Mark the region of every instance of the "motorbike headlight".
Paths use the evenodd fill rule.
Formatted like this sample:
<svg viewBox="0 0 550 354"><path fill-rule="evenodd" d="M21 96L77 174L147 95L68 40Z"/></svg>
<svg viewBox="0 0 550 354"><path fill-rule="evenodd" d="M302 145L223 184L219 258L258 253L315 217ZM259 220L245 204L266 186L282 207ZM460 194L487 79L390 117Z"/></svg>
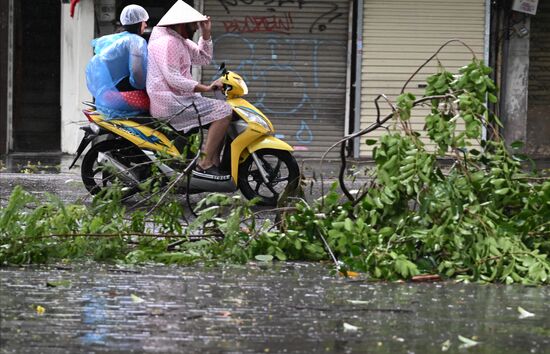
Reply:
<svg viewBox="0 0 550 354"><path fill-rule="evenodd" d="M267 130L271 132L272 131L270 126L264 118L259 114L252 110L241 107L236 107L235 109L237 110L239 114L246 116L248 120L259 124Z"/></svg>
<svg viewBox="0 0 550 354"><path fill-rule="evenodd" d="M245 80L238 80L239 83L243 90L243 94L245 95L248 94L248 89L247 84L243 81Z"/></svg>

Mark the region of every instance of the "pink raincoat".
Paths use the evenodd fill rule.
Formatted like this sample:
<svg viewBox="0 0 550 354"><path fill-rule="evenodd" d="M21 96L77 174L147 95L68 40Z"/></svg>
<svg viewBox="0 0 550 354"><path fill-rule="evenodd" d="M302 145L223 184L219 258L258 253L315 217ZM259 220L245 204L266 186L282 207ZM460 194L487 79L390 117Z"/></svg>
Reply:
<svg viewBox="0 0 550 354"><path fill-rule="evenodd" d="M190 105L194 102L198 109L201 119L201 123L204 125L231 115L232 109L230 105L223 101L203 97L198 93L193 91L198 82L192 79L191 70L191 65L205 65L210 63L213 55L213 45L211 40L207 41L200 38L198 45L191 40L184 38L171 28L158 26L153 28L148 47L148 61L146 87L150 100L150 113L154 117L168 121L175 129L186 131L199 125L196 110Z"/></svg>

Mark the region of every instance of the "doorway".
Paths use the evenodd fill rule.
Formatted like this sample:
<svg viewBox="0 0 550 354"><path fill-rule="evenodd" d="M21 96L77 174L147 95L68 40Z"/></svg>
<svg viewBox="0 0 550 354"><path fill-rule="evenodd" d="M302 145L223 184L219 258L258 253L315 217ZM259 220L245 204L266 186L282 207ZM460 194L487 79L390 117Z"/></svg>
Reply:
<svg viewBox="0 0 550 354"><path fill-rule="evenodd" d="M14 39L13 104L13 152L49 152L60 151L60 126L61 122L60 99L60 30L61 2L57 0L43 0L39 1L15 1L14 16L15 20Z"/></svg>

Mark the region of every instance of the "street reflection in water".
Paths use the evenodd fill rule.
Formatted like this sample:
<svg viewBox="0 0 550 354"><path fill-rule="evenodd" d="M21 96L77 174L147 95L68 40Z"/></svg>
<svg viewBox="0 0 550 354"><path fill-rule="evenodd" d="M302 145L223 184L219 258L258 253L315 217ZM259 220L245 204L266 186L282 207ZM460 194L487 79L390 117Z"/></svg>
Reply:
<svg viewBox="0 0 550 354"><path fill-rule="evenodd" d="M167 266L125 267L92 263L57 267L0 268L1 339L0 353L148 352L289 353L439 353L446 349L451 353L466 350L466 345L458 336L474 340L476 344L467 348L468 353L548 353L550 346L550 287L536 287L442 283L373 283L361 278L349 279L333 276L327 267L317 264L283 263L254 263L241 266L195 267ZM535 316L520 319L518 307L530 312ZM35 310L38 305L46 309L42 315Z"/></svg>

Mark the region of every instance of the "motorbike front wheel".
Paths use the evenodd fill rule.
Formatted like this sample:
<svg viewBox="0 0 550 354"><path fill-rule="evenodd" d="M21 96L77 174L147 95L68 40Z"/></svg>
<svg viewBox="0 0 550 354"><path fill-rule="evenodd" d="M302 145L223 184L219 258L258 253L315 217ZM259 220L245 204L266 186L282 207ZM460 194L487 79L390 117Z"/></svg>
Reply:
<svg viewBox="0 0 550 354"><path fill-rule="evenodd" d="M239 169L238 186L244 196L248 199L259 198L258 205L272 206L276 206L279 197L284 191L292 192L298 187L300 174L298 165L292 154L288 151L272 149L262 149L255 152L259 162L267 174L267 184L264 180L256 163L252 155L249 155L245 161L240 165Z"/></svg>
<svg viewBox="0 0 550 354"><path fill-rule="evenodd" d="M122 187L123 199L139 192L139 183L143 181L150 176L150 161L144 153L132 144L122 140L107 140L92 146L83 159L81 169L81 177L86 188L90 193L94 195L109 188L113 185L117 184Z"/></svg>

